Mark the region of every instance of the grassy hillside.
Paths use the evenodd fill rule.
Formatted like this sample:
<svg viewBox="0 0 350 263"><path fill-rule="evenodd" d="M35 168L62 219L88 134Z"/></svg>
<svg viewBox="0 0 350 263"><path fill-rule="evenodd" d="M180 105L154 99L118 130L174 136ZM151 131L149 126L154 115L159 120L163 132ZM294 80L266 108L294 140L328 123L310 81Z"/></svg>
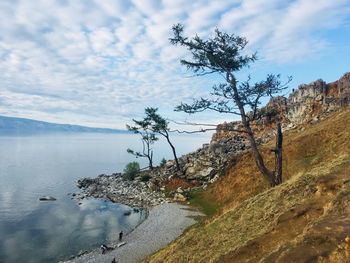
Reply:
<svg viewBox="0 0 350 263"><path fill-rule="evenodd" d="M284 184L274 188L268 186L256 168L250 154L246 154L232 161L232 166L223 177L204 192L194 194L194 201L214 213L212 217L190 229L170 245L146 260L146 262L350 262L350 107L334 114L320 123L303 127L285 134L284 151ZM269 164L274 156L268 154L273 146L272 142L262 147Z"/></svg>

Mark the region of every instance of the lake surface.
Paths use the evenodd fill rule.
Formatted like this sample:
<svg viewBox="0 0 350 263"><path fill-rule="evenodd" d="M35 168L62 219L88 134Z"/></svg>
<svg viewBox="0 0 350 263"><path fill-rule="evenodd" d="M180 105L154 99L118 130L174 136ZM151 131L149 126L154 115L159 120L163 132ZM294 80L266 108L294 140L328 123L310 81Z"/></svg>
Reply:
<svg viewBox="0 0 350 263"><path fill-rule="evenodd" d="M134 212L129 216L124 216L124 212L131 209L127 206L94 199L84 200L80 206L76 200L71 200L67 193L79 191L75 185L77 179L84 177L94 177L103 173L108 174L116 172L121 172L127 163L136 159L125 152L128 147L139 151L141 146L139 138L135 135L127 134L51 134L49 135L19 136L0 136L0 262L36 262L56 262L77 253L81 250L87 250L117 239L119 231L129 232L143 220L145 216L143 212ZM195 150L210 140L209 136L194 136L186 135L184 136L173 136L174 143L177 147L179 155ZM161 141L155 145L155 162L159 163L162 158L172 159L171 150L165 142ZM58 201L50 202L39 202L38 198L45 195L55 196ZM146 160L137 159L142 166L146 166Z"/></svg>

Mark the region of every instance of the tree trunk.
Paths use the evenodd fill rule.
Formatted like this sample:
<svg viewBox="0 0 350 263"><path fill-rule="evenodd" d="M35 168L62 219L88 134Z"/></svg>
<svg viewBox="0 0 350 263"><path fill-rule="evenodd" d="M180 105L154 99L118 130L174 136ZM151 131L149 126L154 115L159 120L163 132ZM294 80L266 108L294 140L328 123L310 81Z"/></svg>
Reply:
<svg viewBox="0 0 350 263"><path fill-rule="evenodd" d="M171 142L168 135L167 133L165 137L167 141L171 147L174 157L176 165L178 171L181 171L181 166L180 168L179 162L177 157L175 148Z"/></svg>
<svg viewBox="0 0 350 263"><path fill-rule="evenodd" d="M145 153L145 145L143 148L144 155L146 156L149 162L149 169L152 170L153 170L153 151L151 149L150 142L151 141L147 140L145 142L146 143L147 153ZM148 134L147 133L147 138L149 138ZM144 146L144 141L143 140L143 144Z"/></svg>
<svg viewBox="0 0 350 263"><path fill-rule="evenodd" d="M277 136L276 140L275 159L275 175L274 177L275 185L281 184L282 182L282 154L283 140L283 136L282 131L281 124L279 121L277 124Z"/></svg>
<svg viewBox="0 0 350 263"><path fill-rule="evenodd" d="M259 150L252 131L248 122L248 126L244 126L248 134L248 139L250 143L252 153L254 157L255 161L256 164L261 173L264 175L269 182L271 186L275 186L274 175L274 173L269 170L266 166L264 162L261 154Z"/></svg>
<svg viewBox="0 0 350 263"><path fill-rule="evenodd" d="M256 164L261 173L266 177L269 182L271 186L273 186L277 185L275 179L275 172L271 172L266 166L264 163L263 158L259 150L255 139L254 134L250 126L250 122L247 118L244 107L236 86L237 84L235 79L231 72L227 72L226 80L230 83L233 93L233 97L236 104L240 112L242 124L247 134L248 139L250 143L252 153L254 157L255 161Z"/></svg>
<svg viewBox="0 0 350 263"><path fill-rule="evenodd" d="M147 155L147 156L149 163L149 169L152 170L153 170L154 166L153 168L153 159L152 161L153 157L152 159L153 155L152 153L151 155Z"/></svg>
<svg viewBox="0 0 350 263"><path fill-rule="evenodd" d="M148 152L147 156L149 160L149 166L150 170L153 170L153 150L150 149L150 144L149 142L147 146L148 148Z"/></svg>

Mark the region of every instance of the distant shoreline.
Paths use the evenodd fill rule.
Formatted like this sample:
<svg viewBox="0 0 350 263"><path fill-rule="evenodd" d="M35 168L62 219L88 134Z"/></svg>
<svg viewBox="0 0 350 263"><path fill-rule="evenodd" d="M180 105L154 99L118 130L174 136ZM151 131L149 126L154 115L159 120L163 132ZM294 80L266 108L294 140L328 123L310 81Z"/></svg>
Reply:
<svg viewBox="0 0 350 263"><path fill-rule="evenodd" d="M5 116L0 116L0 135L20 134L27 134L48 133L48 134L57 132L64 133L94 133L117 134L132 134L130 131L122 129L103 128L69 124L62 124L42 121L30 119Z"/></svg>

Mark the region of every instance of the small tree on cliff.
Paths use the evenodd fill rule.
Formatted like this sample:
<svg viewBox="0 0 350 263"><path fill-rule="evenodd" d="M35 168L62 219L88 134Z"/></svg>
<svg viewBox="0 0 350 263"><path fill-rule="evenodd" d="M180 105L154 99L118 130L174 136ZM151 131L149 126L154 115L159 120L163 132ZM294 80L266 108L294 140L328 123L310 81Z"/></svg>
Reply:
<svg viewBox="0 0 350 263"><path fill-rule="evenodd" d="M169 131L170 133L169 123L167 120L157 113L158 109L159 108L154 108L150 107L145 109L145 112L146 116L144 120L150 123L151 130L155 133L157 133L165 138L171 148L174 158L176 165L178 171L182 171L178 160L175 147L171 141Z"/></svg>
<svg viewBox="0 0 350 263"><path fill-rule="evenodd" d="M133 119L133 121L135 125L134 126L126 125L128 130L140 135L141 136L142 146L142 151L138 152L128 148L127 152L133 155L137 158L148 158L149 168L151 171L153 168L153 149L152 147L155 141L159 140L158 139L155 135L155 133L150 130L150 126L151 124L149 121L145 120L138 121Z"/></svg>
<svg viewBox="0 0 350 263"><path fill-rule="evenodd" d="M280 75L268 75L266 79L257 83L251 84L250 77L245 82L239 82L234 74L256 60L256 54L248 55L243 55L242 52L248 42L245 38L221 32L217 29L213 37L206 40L196 36L191 39L183 36L183 27L180 23L172 27L174 36L169 41L174 45L179 45L184 47L189 50L192 56L192 60L181 60L181 64L185 65L187 69L193 71L196 75L217 74L224 78L224 83L213 86L210 98L201 98L196 100L191 104L182 103L176 107L175 111L183 111L190 114L207 110L211 110L221 113L228 113L240 116L244 128L238 132L244 132L249 140L252 152L257 166L260 171L267 179L272 186L279 185L282 181L282 138L281 124L277 121L277 139L275 153L276 159L274 172L268 169L258 148L256 140L250 123L258 118L258 108L263 97L270 97L281 92L287 86L280 83Z"/></svg>

